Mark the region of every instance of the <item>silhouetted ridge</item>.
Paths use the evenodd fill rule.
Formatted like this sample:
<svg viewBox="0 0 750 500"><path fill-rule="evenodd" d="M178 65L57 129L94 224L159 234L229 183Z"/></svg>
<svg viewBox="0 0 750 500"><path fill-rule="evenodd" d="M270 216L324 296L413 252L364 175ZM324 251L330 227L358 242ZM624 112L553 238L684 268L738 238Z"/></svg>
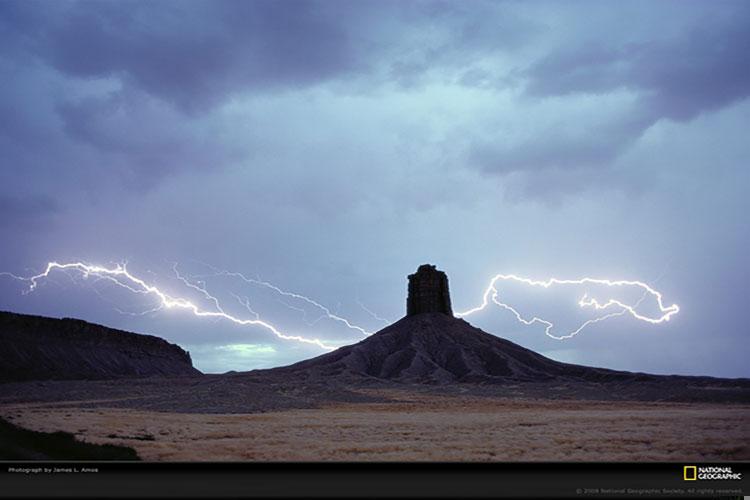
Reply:
<svg viewBox="0 0 750 500"><path fill-rule="evenodd" d="M201 373L194 368L189 354L178 346L155 336L138 334L117 330L75 319L59 319L4 312L0 312L0 381L84 379L107 379L127 377L143 377L157 375L195 375Z"/></svg>

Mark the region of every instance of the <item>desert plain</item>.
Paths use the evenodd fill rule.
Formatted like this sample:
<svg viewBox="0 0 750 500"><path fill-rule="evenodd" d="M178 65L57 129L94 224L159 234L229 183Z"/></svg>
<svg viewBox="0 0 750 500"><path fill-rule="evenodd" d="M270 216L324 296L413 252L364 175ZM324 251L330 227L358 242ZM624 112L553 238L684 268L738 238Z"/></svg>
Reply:
<svg viewBox="0 0 750 500"><path fill-rule="evenodd" d="M359 401L325 402L310 408L286 408L248 413L193 413L142 409L124 403L125 399L8 403L0 405L0 416L24 428L48 432L63 430L88 443L125 445L134 448L143 460L152 461L695 461L750 460L750 404L608 401L494 397L453 394L449 395L378 388L357 391L364 398Z"/></svg>

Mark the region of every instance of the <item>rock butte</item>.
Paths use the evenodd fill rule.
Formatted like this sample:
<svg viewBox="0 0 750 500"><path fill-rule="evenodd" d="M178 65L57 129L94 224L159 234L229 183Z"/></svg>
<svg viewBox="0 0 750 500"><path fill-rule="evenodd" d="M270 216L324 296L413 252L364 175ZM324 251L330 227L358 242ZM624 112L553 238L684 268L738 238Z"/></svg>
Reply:
<svg viewBox="0 0 750 500"><path fill-rule="evenodd" d="M423 264L418 268L417 272L408 276L407 316L436 312L453 316L452 311L448 281L447 275L443 272L436 269L435 265Z"/></svg>

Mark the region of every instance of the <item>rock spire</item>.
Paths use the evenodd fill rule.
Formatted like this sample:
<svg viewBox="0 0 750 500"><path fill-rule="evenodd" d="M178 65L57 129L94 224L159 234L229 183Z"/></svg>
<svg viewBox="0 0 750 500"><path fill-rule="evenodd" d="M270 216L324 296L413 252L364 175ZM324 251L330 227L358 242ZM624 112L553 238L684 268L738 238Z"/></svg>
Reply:
<svg viewBox="0 0 750 500"><path fill-rule="evenodd" d="M437 270L434 265L424 264L419 267L417 272L408 276L407 316L411 316L424 313L435 312L441 313L452 316L452 310L447 276L444 272Z"/></svg>

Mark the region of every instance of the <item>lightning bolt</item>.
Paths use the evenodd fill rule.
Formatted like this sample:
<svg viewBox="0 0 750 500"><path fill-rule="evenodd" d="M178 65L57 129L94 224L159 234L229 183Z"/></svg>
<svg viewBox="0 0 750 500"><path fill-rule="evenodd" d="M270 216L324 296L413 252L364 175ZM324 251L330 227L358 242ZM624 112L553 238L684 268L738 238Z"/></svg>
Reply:
<svg viewBox="0 0 750 500"><path fill-rule="evenodd" d="M357 297L356 302L359 306L363 310L374 319L386 325L388 325L393 322L387 319L380 316L371 310L367 307Z"/></svg>
<svg viewBox="0 0 750 500"><path fill-rule="evenodd" d="M188 287L195 290L215 306L216 310L207 310L200 307L193 302L183 297L176 297L168 294L157 287L134 275L127 269L126 264L118 264L111 268L79 262L67 263L49 262L44 271L34 276L24 277L5 272L0 274L30 283L27 293L35 290L41 280L45 279L55 270L67 271L71 270L78 271L84 279L93 276L99 279L105 279L131 292L155 297L160 302L154 310L167 309L180 309L185 310L198 317L209 317L223 319L242 326L254 325L259 326L269 331L280 339L294 341L315 345L325 350L332 350L337 347L325 343L319 339L285 334L268 322L260 319L257 314L251 309L248 303L238 299L256 317L252 319L240 318L226 312L221 306L217 298L209 293L204 286L190 282L178 273L175 264L173 268L179 279Z"/></svg>
<svg viewBox="0 0 750 500"><path fill-rule="evenodd" d="M511 274L498 274L493 277L485 291L480 305L462 312L454 313L458 317L465 317L483 310L492 303L512 313L519 322L528 326L536 324L544 325L544 331L547 336L557 340L562 340L571 338L579 333L589 325L603 321L610 318L628 314L638 320L653 324L657 324L669 321L671 317L679 312L680 308L676 303L665 307L662 294L645 283L633 280L616 280L600 279L587 277L575 280L551 278L545 281L531 279ZM586 292L577 304L582 308L590 307L599 312L617 306L620 310L588 320L572 331L565 335L555 335L551 332L555 325L548 320L535 316L530 319L524 318L517 309L500 300L497 282L515 282L535 287L548 288L554 285L602 285L610 287L636 287L643 290L643 295L633 306L612 298L603 304L592 298ZM660 316L652 317L641 314L637 311L638 307L647 296L655 297Z"/></svg>
<svg viewBox="0 0 750 500"><path fill-rule="evenodd" d="M224 276L237 278L248 284L260 286L271 290L282 296L295 299L300 300L316 308L322 312L324 315L311 323L316 324L320 319L325 318L344 324L348 328L356 331L365 336L368 336L376 332L369 331L362 327L353 323L349 320L334 313L327 307L320 303L304 295L297 293L284 290L270 282L259 279L249 278L242 273L218 269L208 264L201 263L212 270L215 273L209 276L217 277ZM300 311L300 309L285 303L283 304L294 310Z"/></svg>

